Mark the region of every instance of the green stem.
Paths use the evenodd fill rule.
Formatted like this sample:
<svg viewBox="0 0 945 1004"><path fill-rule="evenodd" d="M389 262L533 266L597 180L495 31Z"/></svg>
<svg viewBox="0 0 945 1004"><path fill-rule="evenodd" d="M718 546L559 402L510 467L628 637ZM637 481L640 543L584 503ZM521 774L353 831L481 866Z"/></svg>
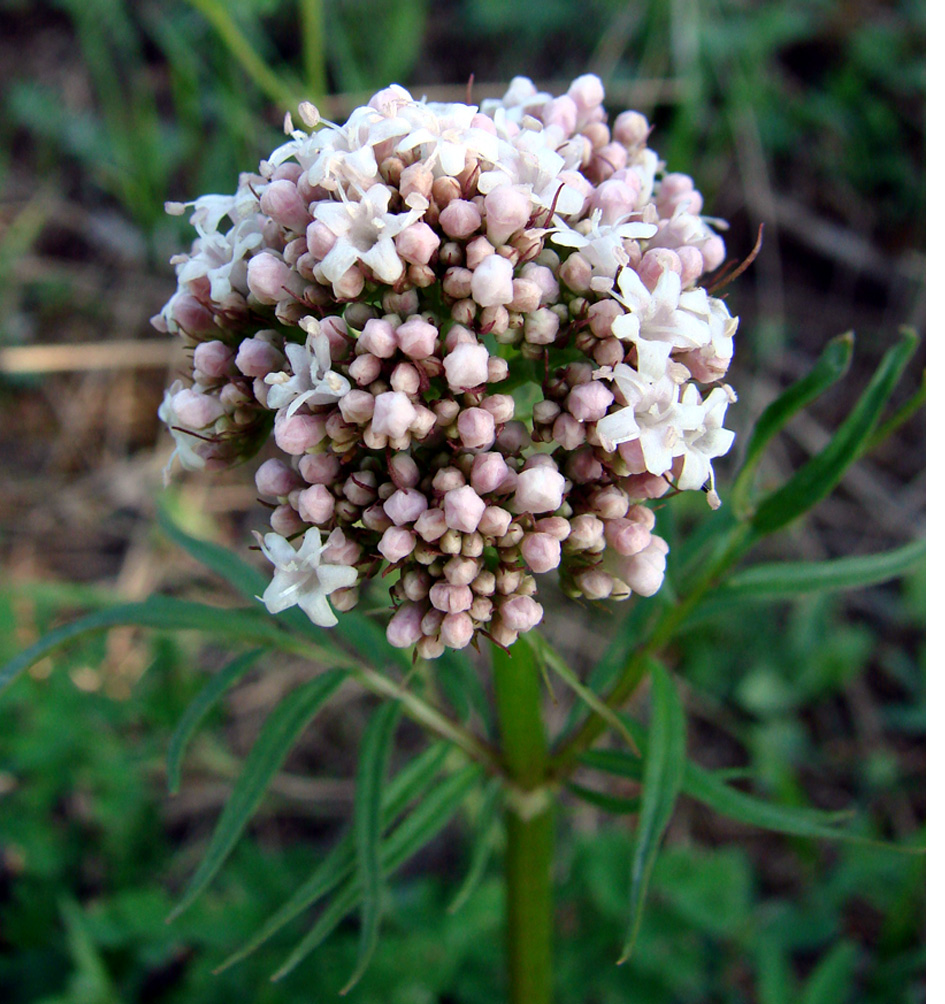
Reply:
<svg viewBox="0 0 945 1004"><path fill-rule="evenodd" d="M308 98L316 104L325 98L328 90L325 60L324 15L322 0L300 0L300 15L303 43L303 52L306 80L309 91Z"/></svg>
<svg viewBox="0 0 945 1004"><path fill-rule="evenodd" d="M494 658L495 691L505 773L511 784L508 789L506 872L507 902L507 937L510 1004L551 1004L553 975L553 902L552 891L553 809L545 782L548 761L546 736L541 713L541 683L531 648L522 640L513 646L509 657L497 649Z"/></svg>

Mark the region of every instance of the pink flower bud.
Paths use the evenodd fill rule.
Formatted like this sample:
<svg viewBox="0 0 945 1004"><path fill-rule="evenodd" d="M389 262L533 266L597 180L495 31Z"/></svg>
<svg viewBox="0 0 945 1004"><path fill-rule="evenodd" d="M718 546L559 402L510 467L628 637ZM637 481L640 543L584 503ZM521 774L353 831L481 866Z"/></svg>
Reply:
<svg viewBox="0 0 945 1004"><path fill-rule="evenodd" d="M412 532L402 527L394 526L385 530L378 545L378 550L387 561L393 564L401 560L412 552L416 544L416 537Z"/></svg>
<svg viewBox="0 0 945 1004"><path fill-rule="evenodd" d="M530 442L530 433L523 422L515 421L506 423L504 427L497 435L495 445L496 449L508 456L520 453Z"/></svg>
<svg viewBox="0 0 945 1004"><path fill-rule="evenodd" d="M473 344L463 343L456 346L443 360L448 384L451 390L456 391L477 387L487 382L489 357L488 349L483 344Z"/></svg>
<svg viewBox="0 0 945 1004"><path fill-rule="evenodd" d="M379 377L382 367L381 360L374 354L364 354L356 357L349 367L349 376L360 386L364 387L370 385Z"/></svg>
<svg viewBox="0 0 945 1004"><path fill-rule="evenodd" d="M395 648L407 648L417 643L422 638L421 622L425 612L423 606L417 603L405 603L394 613L387 625L386 634L388 642Z"/></svg>
<svg viewBox="0 0 945 1004"><path fill-rule="evenodd" d="M542 296L542 289L537 282L526 278L514 278L513 283L513 300L509 305L510 309L522 313L528 313L536 311L541 304Z"/></svg>
<svg viewBox="0 0 945 1004"><path fill-rule="evenodd" d="M394 327L388 319L370 318L366 322L362 331L358 337L357 348L359 353L366 352L383 359L389 358L394 355L398 345Z"/></svg>
<svg viewBox="0 0 945 1004"><path fill-rule="evenodd" d="M299 493L298 499L299 515L308 522L321 525L327 522L333 516L336 499L325 486L318 484L305 489Z"/></svg>
<svg viewBox="0 0 945 1004"><path fill-rule="evenodd" d="M271 305L286 297L285 287L291 285L291 272L279 256L263 252L252 257L249 262L247 272L247 284L260 303Z"/></svg>
<svg viewBox="0 0 945 1004"><path fill-rule="evenodd" d="M555 126L560 128L565 137L572 135L577 130L578 108L571 96L566 95L552 99L541 110L541 118L546 127Z"/></svg>
<svg viewBox="0 0 945 1004"><path fill-rule="evenodd" d="M327 564L337 564L353 566L359 560L361 549L355 541L347 539L340 528L336 528L329 536L320 559Z"/></svg>
<svg viewBox="0 0 945 1004"><path fill-rule="evenodd" d="M233 350L222 342L217 340L198 343L194 350L194 370L208 377L218 379L227 375L233 366L234 356Z"/></svg>
<svg viewBox="0 0 945 1004"><path fill-rule="evenodd" d="M440 243L440 238L430 226L423 222L416 222L408 227L395 237L395 246L400 256L410 263L420 265L426 265L438 248Z"/></svg>
<svg viewBox="0 0 945 1004"><path fill-rule="evenodd" d="M497 254L491 254L476 267L473 274L471 294L474 301L483 307L503 305L513 300L513 266L509 260Z"/></svg>
<svg viewBox="0 0 945 1004"><path fill-rule="evenodd" d="M518 475L514 499L514 506L518 512L540 513L553 511L561 507L565 485L565 479L557 470L549 467L541 466L523 470Z"/></svg>
<svg viewBox="0 0 945 1004"><path fill-rule="evenodd" d="M606 520L605 529L605 537L609 546L615 549L619 555L631 556L640 552L650 543L650 532L646 527L638 523L622 518Z"/></svg>
<svg viewBox="0 0 945 1004"><path fill-rule="evenodd" d="M569 550L585 550L594 549L604 541L604 522L594 515L585 513L574 517L570 522L570 533L568 537Z"/></svg>
<svg viewBox="0 0 945 1004"><path fill-rule="evenodd" d="M701 250L704 259L706 272L711 272L718 268L724 262L726 251L723 239L717 235L713 235L702 245Z"/></svg>
<svg viewBox="0 0 945 1004"><path fill-rule="evenodd" d="M566 413L558 416L555 420L552 430L553 439L563 447L569 453L579 448L585 441L585 432L581 423L571 415Z"/></svg>
<svg viewBox="0 0 945 1004"><path fill-rule="evenodd" d="M593 74L585 74L576 78L571 84L568 90L568 96L572 99L579 110L586 112L602 104L604 99L604 90L603 85L599 77Z"/></svg>
<svg viewBox="0 0 945 1004"><path fill-rule="evenodd" d="M492 415L496 425L500 425L511 420L515 412L515 402L512 395L496 394L485 397L480 406Z"/></svg>
<svg viewBox="0 0 945 1004"><path fill-rule="evenodd" d="M419 515L414 524L415 531L428 543L432 543L442 537L447 530L446 516L443 510L438 508L428 508Z"/></svg>
<svg viewBox="0 0 945 1004"><path fill-rule="evenodd" d="M508 476L509 469L504 457L499 453L493 452L479 454L474 460L471 468L470 481L471 485L478 494L483 495L496 491Z"/></svg>
<svg viewBox="0 0 945 1004"><path fill-rule="evenodd" d="M460 414L457 421L458 432L463 446L468 449L480 449L487 448L492 445L495 439L495 421L489 412L481 408L466 408Z"/></svg>
<svg viewBox="0 0 945 1004"><path fill-rule="evenodd" d="M508 532L512 517L512 513L501 507L492 505L485 508L478 525L478 531L486 537L502 537Z"/></svg>
<svg viewBox="0 0 945 1004"><path fill-rule="evenodd" d="M262 212L270 216L281 226L298 233L304 233L311 219L307 206L303 201L294 180L283 179L271 182L264 190L260 198L260 207Z"/></svg>
<svg viewBox="0 0 945 1004"><path fill-rule="evenodd" d="M363 290L365 280L364 275L356 265L351 265L342 276L332 282L332 291L337 300L355 300Z"/></svg>
<svg viewBox="0 0 945 1004"><path fill-rule="evenodd" d="M676 249L681 267L681 285L684 290L695 283L702 274L705 268L704 258L701 251L695 247L688 245L684 245Z"/></svg>
<svg viewBox="0 0 945 1004"><path fill-rule="evenodd" d="M409 454L400 453L393 456L389 462L389 469L391 477L398 488L414 488L420 480L420 472L417 463Z"/></svg>
<svg viewBox="0 0 945 1004"><path fill-rule="evenodd" d="M527 225L531 212L531 200L526 193L509 185L500 185L486 195L484 205L488 238L493 245L498 247L506 243L513 234Z"/></svg>
<svg viewBox="0 0 945 1004"><path fill-rule="evenodd" d="M377 478L375 472L362 470L349 475L345 482L342 490L345 498L354 504L363 507L373 502L377 496Z"/></svg>
<svg viewBox="0 0 945 1004"><path fill-rule="evenodd" d="M453 585L443 582L438 582L430 589L430 600L435 608L446 613L458 613L469 609L473 600L473 594L468 585Z"/></svg>
<svg viewBox="0 0 945 1004"><path fill-rule="evenodd" d="M413 359L424 359L432 355L436 347L438 332L437 328L419 316L415 316L396 329L396 335L398 346L404 354Z"/></svg>
<svg viewBox="0 0 945 1004"><path fill-rule="evenodd" d="M569 521L563 517L557 516L552 516L543 518L535 522L536 530L550 535L559 541L563 541L567 539L571 531L571 525Z"/></svg>
<svg viewBox="0 0 945 1004"><path fill-rule="evenodd" d="M652 292L665 271L671 271L681 275L682 271L682 264L677 252L667 248L652 248L645 253L637 270L644 285Z"/></svg>
<svg viewBox="0 0 945 1004"><path fill-rule="evenodd" d="M646 117L637 111L626 111L618 115L613 125L613 136L615 140L630 148L644 144L648 136L650 127Z"/></svg>
<svg viewBox="0 0 945 1004"><path fill-rule="evenodd" d="M652 531L655 527L656 519L655 513L650 509L643 505L638 504L631 507L628 512L626 518L631 520L645 527L648 531Z"/></svg>
<svg viewBox="0 0 945 1004"><path fill-rule="evenodd" d="M270 373L279 370L283 367L285 360L281 352L264 339L256 337L244 339L239 348L236 358L236 367L245 377L264 377Z"/></svg>
<svg viewBox="0 0 945 1004"><path fill-rule="evenodd" d="M572 252L559 269L559 279L572 291L578 293L586 293L590 288L590 281L593 275L593 270L591 265L585 257L578 252Z"/></svg>
<svg viewBox="0 0 945 1004"><path fill-rule="evenodd" d="M309 252L316 261L320 261L328 255L337 240L337 236L321 221L315 220L308 225L306 231L306 245Z"/></svg>
<svg viewBox="0 0 945 1004"><path fill-rule="evenodd" d="M269 459L258 468L255 475L256 490L262 495L273 497L283 497L302 485L302 481L297 472L288 467L281 461L277 459Z"/></svg>
<svg viewBox="0 0 945 1004"><path fill-rule="evenodd" d="M604 519L617 519L625 517L629 507L629 500L626 494L615 486L607 486L594 492L590 498L590 504L594 513Z"/></svg>
<svg viewBox="0 0 945 1004"><path fill-rule="evenodd" d="M340 399L338 403L342 415L346 422L358 425L363 425L370 421L374 413L375 397L367 391L359 390L351 390Z"/></svg>
<svg viewBox="0 0 945 1004"><path fill-rule="evenodd" d="M444 567L444 574L448 582L454 586L469 586L476 578L480 571L480 562L474 558L457 555L449 560Z"/></svg>
<svg viewBox="0 0 945 1004"><path fill-rule="evenodd" d="M323 453L321 454L305 454L299 461L299 470L303 478L310 484L329 485L336 481L341 469L340 461L334 453Z"/></svg>
<svg viewBox="0 0 945 1004"><path fill-rule="evenodd" d="M529 596L515 596L502 603L500 610L502 622L510 629L518 632L530 630L542 620L543 610L539 603Z"/></svg>
<svg viewBox="0 0 945 1004"><path fill-rule="evenodd" d="M592 207L601 211L601 220L604 225L613 225L623 221L634 210L641 191L641 183L637 174L629 174L625 180L609 179L600 183L591 200Z"/></svg>
<svg viewBox="0 0 945 1004"><path fill-rule="evenodd" d="M457 240L464 240L477 231L482 223L482 218L479 210L474 203L455 198L440 214L439 223L444 232L448 236Z"/></svg>
<svg viewBox="0 0 945 1004"><path fill-rule="evenodd" d="M492 383L501 382L508 378L509 374L509 366L506 360L497 356L489 356L487 368L487 382Z"/></svg>
<svg viewBox="0 0 945 1004"><path fill-rule="evenodd" d="M275 532L285 537L291 536L306 528L306 524L292 506L287 504L282 504L273 509L270 515L270 525Z"/></svg>
<svg viewBox="0 0 945 1004"><path fill-rule="evenodd" d="M398 526L409 523L414 523L418 518L428 507L428 500L424 494L412 488L396 490L384 503L384 511L394 524Z"/></svg>
<svg viewBox="0 0 945 1004"><path fill-rule="evenodd" d="M274 430L274 436L277 446L285 452L294 455L300 455L318 446L326 436L326 420L323 416L309 415L297 413L288 418L283 414L277 414Z"/></svg>
<svg viewBox="0 0 945 1004"><path fill-rule="evenodd" d="M591 600L603 600L610 596L614 588L614 578L599 568L587 568L575 577L575 583L585 597Z"/></svg>
<svg viewBox="0 0 945 1004"><path fill-rule="evenodd" d="M372 423L373 432L378 435L385 435L392 438L400 437L405 434L416 417L416 412L407 395L402 392L387 392L377 395Z"/></svg>
<svg viewBox="0 0 945 1004"><path fill-rule="evenodd" d="M613 393L600 381L593 380L588 383L581 384L573 389L568 396L566 403L569 411L579 422L593 422L603 418L614 399Z"/></svg>
<svg viewBox="0 0 945 1004"><path fill-rule="evenodd" d="M466 267L473 271L484 261L495 253L495 249L486 236L479 236L469 241L465 249Z"/></svg>
<svg viewBox="0 0 945 1004"><path fill-rule="evenodd" d="M549 308L542 308L537 311L526 315L524 327L526 342L537 345L546 345L554 342L559 331L560 320L557 314Z"/></svg>
<svg viewBox="0 0 945 1004"><path fill-rule="evenodd" d="M399 188L402 198L406 200L411 194L418 194L429 201L431 196L434 178L429 168L421 161L417 161L404 169L400 176Z"/></svg>
<svg viewBox="0 0 945 1004"><path fill-rule="evenodd" d="M486 508L486 504L471 486L467 485L447 492L443 501L443 505L447 526L465 533L470 533L476 530L480 520Z"/></svg>
<svg viewBox="0 0 945 1004"><path fill-rule="evenodd" d="M377 502L362 511L361 520L364 526L368 529L375 532L382 533L387 529L392 526L392 522L387 516L383 509L382 503Z"/></svg>
<svg viewBox="0 0 945 1004"><path fill-rule="evenodd" d="M652 596L661 588L665 572L667 547L662 538L654 537L650 545L642 551L620 562L619 567L619 575L630 587L633 591L642 596Z"/></svg>
<svg viewBox="0 0 945 1004"><path fill-rule="evenodd" d="M458 468L452 467L441 467L434 476L432 484L435 492L443 494L449 491L463 486L466 482L464 475Z"/></svg>
<svg viewBox="0 0 945 1004"><path fill-rule="evenodd" d="M186 388L177 392L172 398L171 407L182 425L190 429L202 429L212 424L224 415L224 410L219 398L198 392L191 388Z"/></svg>
<svg viewBox="0 0 945 1004"><path fill-rule="evenodd" d="M559 541L547 533L531 533L525 535L521 545L522 556L530 569L537 573L543 573L559 566L561 553L561 546Z"/></svg>
<svg viewBox="0 0 945 1004"><path fill-rule="evenodd" d="M402 362L395 367L390 378L390 383L392 390L402 392L410 396L418 394L421 384L420 374L414 364Z"/></svg>
<svg viewBox="0 0 945 1004"><path fill-rule="evenodd" d="M440 639L448 647L455 649L461 649L466 647L472 639L474 631L474 623L467 613L454 613L446 616L442 623L440 631Z"/></svg>

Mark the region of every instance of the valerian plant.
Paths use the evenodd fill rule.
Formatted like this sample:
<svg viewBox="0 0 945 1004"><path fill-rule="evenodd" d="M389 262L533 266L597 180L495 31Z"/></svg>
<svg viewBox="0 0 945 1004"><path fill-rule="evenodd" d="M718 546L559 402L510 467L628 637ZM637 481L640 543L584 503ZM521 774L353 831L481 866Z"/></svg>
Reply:
<svg viewBox="0 0 945 1004"><path fill-rule="evenodd" d="M879 422L918 340L909 332L889 351L832 441L778 488L758 496L752 476L767 447L789 419L845 375L853 351L852 335L832 340L811 373L767 408L751 435L727 505L671 561L672 595L662 592L669 548L656 529L653 501L696 490L719 510L713 462L729 452L735 435L723 426L735 393L725 380L738 322L711 292L724 282L725 245L690 177L669 171L649 144L650 126L642 114L625 110L609 126L600 79L586 74L557 98L516 77L503 98L476 105L427 103L392 85L338 126L307 102L286 119L287 140L240 180L236 192L166 206L189 217L198 235L190 251L174 258L179 287L153 323L186 341L193 371L169 388L159 413L177 443L170 466L212 470L250 459L271 439L278 454L256 468L255 485L270 507L268 531L256 537L272 576L164 520L169 535L246 596L246 609L220 609L166 596L102 610L50 634L7 666L2 681L80 634L122 624L202 631L248 647L199 693L172 739L168 774L176 789L186 745L208 710L268 650L307 657L313 674L270 713L174 917L214 880L295 741L348 679L381 699L361 741L352 828L261 930L222 964L233 965L300 914L321 903L313 925L275 975L298 966L353 910L360 912L360 953L348 991L365 971L380 936L387 878L435 837L474 794L480 807L470 871L455 904L460 906L486 868L496 823L504 820L510 1001L545 1004L553 997L553 851L556 802L563 788L605 810L637 815L623 960L632 953L654 861L681 792L742 822L800 836L863 840L834 814L769 804L687 760L684 710L672 675L659 657L676 632L715 604L861 586L898 576L922 557L921 541L886 554L816 563L736 566L760 539L794 521L832 490L850 464L898 421ZM566 596L598 603L649 597L625 617L599 664L583 681L542 635L538 579L554 571ZM405 715L429 732L431 744L393 777L389 765L397 726ZM542 674L556 677L575 697L562 735L546 734ZM573 782L578 767L638 783L638 801ZM391 603L383 627L361 608L362 594L383 576ZM647 729L623 712L628 698L649 677L652 708ZM492 688L481 681L468 656L469 647L492 651ZM418 660L439 660L440 689L412 669ZM611 749L593 749L605 731L616 738ZM483 732L470 726L469 707L478 709Z"/></svg>

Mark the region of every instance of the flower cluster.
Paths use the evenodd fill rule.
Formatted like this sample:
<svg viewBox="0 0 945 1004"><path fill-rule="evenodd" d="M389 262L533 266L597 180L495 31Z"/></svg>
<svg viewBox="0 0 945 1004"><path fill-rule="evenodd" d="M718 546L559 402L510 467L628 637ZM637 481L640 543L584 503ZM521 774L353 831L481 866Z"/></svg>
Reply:
<svg viewBox="0 0 945 1004"><path fill-rule="evenodd" d="M241 176L236 194L167 205L169 213L187 212L198 234L190 253L175 257L179 288L153 323L184 338L193 351L193 379L169 388L159 414L171 429L182 466L216 468L251 457L271 434L280 453L257 468L256 488L271 504L271 530L259 543L277 571L262 600L273 613L296 603L319 625L358 603L360 582L394 569L388 640L428 658L468 645L480 634L506 646L543 619L534 576L556 569L567 594L595 600L653 594L661 587L667 550L646 502L673 490L704 489L715 506L712 460L728 451L734 435L722 426L733 391L721 382L730 363L737 320L698 283L724 261L724 244L701 214L703 200L688 176L669 173L647 144L650 128L642 114L627 110L608 127L601 82L588 74L556 98L517 77L503 98L476 106L420 102L398 85L379 92L340 126L322 120L312 104L300 105L301 130L286 119L287 140L254 173Z"/></svg>

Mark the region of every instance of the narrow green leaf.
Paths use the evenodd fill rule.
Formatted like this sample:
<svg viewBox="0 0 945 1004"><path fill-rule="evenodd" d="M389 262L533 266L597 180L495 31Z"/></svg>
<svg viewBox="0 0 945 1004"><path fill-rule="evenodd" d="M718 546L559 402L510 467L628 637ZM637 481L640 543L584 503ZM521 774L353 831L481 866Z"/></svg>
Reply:
<svg viewBox="0 0 945 1004"><path fill-rule="evenodd" d="M479 780L481 769L478 765L470 764L445 781L407 816L384 844L382 853L383 873L386 877L406 862L422 847L435 838L452 818L471 789ZM328 905L316 923L271 978L276 981L287 975L312 951L322 943L357 904L362 895L360 884L355 876L348 880Z"/></svg>
<svg viewBox="0 0 945 1004"><path fill-rule="evenodd" d="M903 331L900 341L885 354L865 391L827 446L818 454L805 463L784 485L764 498L750 520L756 536L766 535L790 523L832 492L848 468L857 458L879 422L882 410L896 386L908 362L918 347L918 337L912 331Z"/></svg>
<svg viewBox="0 0 945 1004"><path fill-rule="evenodd" d="M14 681L19 674L41 659L80 637L117 626L137 626L170 631L193 630L224 637L228 640L267 645L277 649L292 651L299 645L263 611L250 608L220 608L166 596L157 595L139 603L122 604L92 613L51 631L0 669L0 691ZM311 644L305 643L306 652L314 656L320 653L325 660L331 657L328 652L318 653Z"/></svg>
<svg viewBox="0 0 945 1004"><path fill-rule="evenodd" d="M570 781L565 785L574 795L597 808L612 814L618 815L635 814L639 812L641 803L639 798L622 798L605 794L586 787L576 782Z"/></svg>
<svg viewBox="0 0 945 1004"><path fill-rule="evenodd" d="M264 592L268 584L266 577L258 570L243 560L232 551L213 542L192 536L182 529L173 519L166 505L159 503L157 511L158 523L165 535L200 563L215 573L247 599L254 600Z"/></svg>
<svg viewBox="0 0 945 1004"><path fill-rule="evenodd" d="M227 958L214 972L221 972L243 959L309 907L336 888L355 871L356 861L353 832L348 831L311 875L241 948ZM383 789L384 826L385 830L401 815L411 802L422 797L439 772L451 748L447 743L434 743L416 757Z"/></svg>
<svg viewBox="0 0 945 1004"><path fill-rule="evenodd" d="M640 813L635 836L631 868L630 919L628 934L618 964L625 962L630 956L637 938L650 877L663 835L668 825L682 784L686 763L686 738L685 715L676 687L668 673L658 664L653 664L651 671L653 704L652 718L643 768L643 789Z"/></svg>
<svg viewBox="0 0 945 1004"><path fill-rule="evenodd" d="M208 849L181 900L168 917L169 923L191 905L215 876L232 850L259 804L273 776L279 769L298 738L311 720L337 689L346 676L343 670L330 670L292 691L268 717L246 761L229 799L220 816Z"/></svg>
<svg viewBox="0 0 945 1004"><path fill-rule="evenodd" d="M853 356L854 336L851 331L830 340L812 370L803 378L790 387L765 409L755 425L747 447L745 457L732 489L731 495L733 508L740 514L747 510L755 470L768 444L784 427L792 417L817 398L847 373Z"/></svg>
<svg viewBox="0 0 945 1004"><path fill-rule="evenodd" d="M795 836L822 839L840 840L902 853L922 853L922 847L892 845L861 836L837 825L849 821L852 815L849 811L831 812L805 807L784 806L770 802L732 787L723 780L726 771L712 772L687 761L682 784L682 793L706 805L718 813L747 825ZM641 762L623 751L591 750L581 756L581 762L590 768L638 781L642 778ZM643 734L634 728L638 743L646 754L647 748Z"/></svg>
<svg viewBox="0 0 945 1004"><path fill-rule="evenodd" d="M463 907L480 883L492 852L496 825L499 818L500 798L503 789L500 778L493 778L486 785L483 794L483 800L477 815L472 844L473 848L469 870L459 890L447 909L450 914L456 913Z"/></svg>
<svg viewBox="0 0 945 1004"><path fill-rule="evenodd" d="M491 706L480 678L465 650L455 650L447 649L441 657L432 662L437 681L448 701L455 710L460 721L466 723L474 711L488 728L491 718Z"/></svg>
<svg viewBox="0 0 945 1004"><path fill-rule="evenodd" d="M357 876L363 892L358 958L354 972L340 993L344 996L359 982L369 963L378 942L382 904L382 795L387 776L394 733L402 708L396 701L380 705L373 716L362 739L356 782L354 813L354 838L357 862Z"/></svg>
<svg viewBox="0 0 945 1004"><path fill-rule="evenodd" d="M858 951L857 944L845 938L839 943L832 947L820 961L808 979L798 1004L844 1004L850 1000L855 987L855 973Z"/></svg>
<svg viewBox="0 0 945 1004"><path fill-rule="evenodd" d="M864 444L862 452L867 453L877 448L891 435L895 432L926 404L926 374L923 370L921 385L918 390L875 430L871 437Z"/></svg>
<svg viewBox="0 0 945 1004"><path fill-rule="evenodd" d="M179 789L182 762L188 743L205 716L213 706L233 684L249 671L264 652L264 649L255 649L234 659L212 677L188 706L169 742L167 754L167 779L169 791L175 795Z"/></svg>
<svg viewBox="0 0 945 1004"><path fill-rule="evenodd" d="M626 742L631 749L639 755L639 751L631 734L617 714L591 689L583 684L575 673L555 649L543 638L535 632L530 632L525 635L526 642L531 645L541 663L552 669L575 693L587 706L607 722Z"/></svg>
<svg viewBox="0 0 945 1004"><path fill-rule="evenodd" d="M903 575L921 561L925 554L925 540L917 540L894 550L877 554L836 559L818 562L779 563L754 566L736 573L717 590L719 598L763 600L774 600L806 594L856 589L885 582Z"/></svg>

